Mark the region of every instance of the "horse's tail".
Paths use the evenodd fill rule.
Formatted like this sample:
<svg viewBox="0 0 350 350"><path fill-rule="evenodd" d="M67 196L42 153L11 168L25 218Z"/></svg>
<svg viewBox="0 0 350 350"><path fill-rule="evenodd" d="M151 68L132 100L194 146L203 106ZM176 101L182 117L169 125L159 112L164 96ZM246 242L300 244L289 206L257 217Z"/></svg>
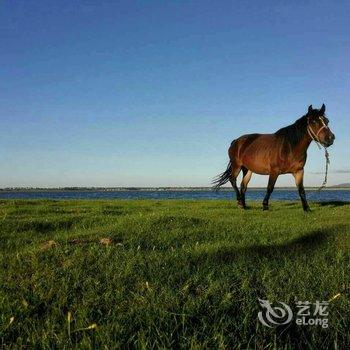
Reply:
<svg viewBox="0 0 350 350"><path fill-rule="evenodd" d="M231 175L231 160L228 164L227 169L222 173L215 177L212 182L213 187L213 190L218 191L222 185L223 185L228 182Z"/></svg>

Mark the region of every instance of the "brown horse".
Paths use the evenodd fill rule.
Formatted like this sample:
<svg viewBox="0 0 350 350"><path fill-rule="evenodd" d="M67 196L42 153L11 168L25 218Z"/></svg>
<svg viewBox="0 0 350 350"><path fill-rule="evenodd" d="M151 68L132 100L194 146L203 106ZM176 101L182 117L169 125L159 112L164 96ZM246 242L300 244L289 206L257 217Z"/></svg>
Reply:
<svg viewBox="0 0 350 350"><path fill-rule="evenodd" d="M273 191L276 181L279 175L288 173L293 174L299 193L304 211L309 211L310 209L306 199L303 183L304 167L307 156L307 150L310 144L313 140L321 144L325 147L329 147L333 144L335 137L328 126L328 120L325 116L325 106L324 103L320 109L313 109L311 104L306 114L292 124L279 130L273 134L252 134L244 135L233 141L230 146L228 152L230 160L226 171L221 174L213 181L214 189L218 189L229 180L236 193L237 202L240 207L246 208L245 199L245 193L252 174L253 173L264 175L269 175L269 179L266 196L263 201L263 209L267 210L270 196ZM238 188L236 182L237 177L241 170L243 174L240 190Z"/></svg>

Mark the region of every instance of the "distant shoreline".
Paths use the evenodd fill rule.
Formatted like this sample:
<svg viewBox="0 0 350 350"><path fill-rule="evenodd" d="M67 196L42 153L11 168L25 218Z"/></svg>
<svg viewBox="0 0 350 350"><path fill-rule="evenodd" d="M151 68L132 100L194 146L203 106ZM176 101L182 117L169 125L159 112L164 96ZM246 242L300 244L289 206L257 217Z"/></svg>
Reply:
<svg viewBox="0 0 350 350"><path fill-rule="evenodd" d="M212 187L117 187L113 188L95 187L65 187L63 188L4 188L0 189L0 192L4 193L5 192L68 192L103 192L140 191L175 191L212 191ZM350 190L350 187L345 187L331 186L321 189L324 191ZM284 190L288 191L297 189L294 187L276 187L275 190ZM266 187L250 187L249 190L257 191L262 190L266 190ZM224 187L219 190L222 191L232 191L232 187ZM306 187L305 190L316 190L320 187Z"/></svg>

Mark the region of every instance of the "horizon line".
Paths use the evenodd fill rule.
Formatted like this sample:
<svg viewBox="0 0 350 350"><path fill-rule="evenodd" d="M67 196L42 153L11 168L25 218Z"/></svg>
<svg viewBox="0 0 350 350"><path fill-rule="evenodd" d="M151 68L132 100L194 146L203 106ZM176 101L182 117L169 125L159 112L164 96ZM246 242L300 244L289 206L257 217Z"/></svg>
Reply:
<svg viewBox="0 0 350 350"><path fill-rule="evenodd" d="M19 186L18 186L11 187L0 187L0 191L16 191L27 190L25 191L34 190L46 190L44 191L54 190L112 190L110 191L117 190L167 190L171 189L176 190L186 189L193 190L198 190L203 189L210 190L213 188L210 186L68 186L46 187ZM350 183L341 183L343 184L332 185L324 188L350 188ZM276 186L275 189L296 189L296 186ZM266 189L266 186L253 186L248 189ZM305 186L305 188L312 189L318 189L320 186ZM221 190L231 190L233 187L226 186L219 189Z"/></svg>

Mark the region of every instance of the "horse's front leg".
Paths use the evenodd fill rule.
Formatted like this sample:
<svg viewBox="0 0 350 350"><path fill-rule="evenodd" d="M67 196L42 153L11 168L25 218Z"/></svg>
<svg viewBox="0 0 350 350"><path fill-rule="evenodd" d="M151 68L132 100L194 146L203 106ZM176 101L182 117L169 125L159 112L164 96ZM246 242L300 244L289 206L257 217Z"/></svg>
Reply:
<svg viewBox="0 0 350 350"><path fill-rule="evenodd" d="M303 183L304 169L302 169L294 173L293 174L293 175L295 178L296 185L298 189L299 195L301 199L302 205L305 212L311 211L306 199L305 189L304 188Z"/></svg>
<svg viewBox="0 0 350 350"><path fill-rule="evenodd" d="M263 210L268 210L269 208L269 199L274 188L276 181L278 177L278 175L276 174L270 174L267 188L267 192L263 201Z"/></svg>

